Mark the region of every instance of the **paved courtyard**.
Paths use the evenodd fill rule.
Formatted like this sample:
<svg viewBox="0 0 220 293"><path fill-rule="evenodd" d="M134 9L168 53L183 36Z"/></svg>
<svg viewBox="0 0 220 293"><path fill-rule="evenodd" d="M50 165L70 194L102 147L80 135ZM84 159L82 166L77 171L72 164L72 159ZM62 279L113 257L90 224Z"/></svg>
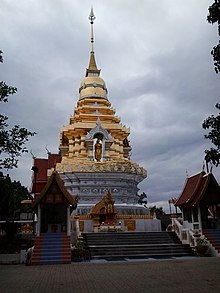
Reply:
<svg viewBox="0 0 220 293"><path fill-rule="evenodd" d="M74 263L67 265L52 265L36 266L14 265L0 265L0 293L25 293L29 292L34 293L47 293L51 292L55 293L60 292L65 293L69 292L78 293L96 293L100 292L105 293L116 293L124 292L128 293L139 292L152 292L156 293L161 292L188 292L192 293L197 292L202 293L213 292L220 292L220 258L197 258L166 260L114 262L100 262Z"/></svg>

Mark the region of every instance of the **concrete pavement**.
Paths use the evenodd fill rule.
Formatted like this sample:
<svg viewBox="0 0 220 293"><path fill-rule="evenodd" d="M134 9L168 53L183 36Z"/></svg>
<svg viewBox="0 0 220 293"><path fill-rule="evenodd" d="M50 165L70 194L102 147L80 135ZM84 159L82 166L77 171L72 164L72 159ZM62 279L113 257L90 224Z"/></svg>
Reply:
<svg viewBox="0 0 220 293"><path fill-rule="evenodd" d="M210 292L214 293L220 292L220 258L213 258L199 257L186 259L182 258L171 260L143 261L111 262L94 262L74 263L66 265L50 265L36 266L14 265L0 265L0 293L25 293L29 292L34 293L56 293L60 292L65 293L71 292L78 293L113 293L154 292L158 293L175 292L206 293Z"/></svg>

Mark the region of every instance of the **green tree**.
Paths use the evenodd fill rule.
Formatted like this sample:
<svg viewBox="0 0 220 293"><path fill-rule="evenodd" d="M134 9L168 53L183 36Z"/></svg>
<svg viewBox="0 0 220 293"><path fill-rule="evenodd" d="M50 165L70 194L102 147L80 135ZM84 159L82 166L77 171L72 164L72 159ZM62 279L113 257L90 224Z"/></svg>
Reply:
<svg viewBox="0 0 220 293"><path fill-rule="evenodd" d="M149 208L150 210L150 214L152 215L156 214L156 217L159 218L164 215L165 215L165 212L164 212L162 207L159 207L159 208L155 206Z"/></svg>
<svg viewBox="0 0 220 293"><path fill-rule="evenodd" d="M208 130L206 129L210 129L211 130L207 133L209 134L204 135L205 139L209 139L215 147L211 147L209 150L205 150L205 159L207 163L211 163L217 167L219 165L220 161L220 111L217 116L212 115L205 119L202 125L203 129ZM213 4L208 8L209 13L207 17L207 21L212 24L217 23L218 29L218 34L220 37L220 0L215 0ZM213 57L214 64L214 68L217 74L218 73L220 72L220 41L219 39L219 44L213 47L211 53ZM218 103L214 106L219 110L220 110L220 103Z"/></svg>
<svg viewBox="0 0 220 293"><path fill-rule="evenodd" d="M209 13L207 17L207 21L212 24L217 23L218 29L218 34L220 37L220 0L215 0L215 1L208 9ZM217 74L218 73L220 72L220 41L219 39L219 44L213 47L211 54L213 56L214 68Z"/></svg>
<svg viewBox="0 0 220 293"><path fill-rule="evenodd" d="M0 154L1 158L0 159L0 169L7 168L5 169L10 169L17 166L18 162L18 158L23 152L28 152L24 144L28 141L29 136L35 135L35 132L31 132L25 128L18 125L13 126L10 130L8 127L8 122L7 124L8 117L0 113ZM0 84L0 102L4 103L8 102L8 97L16 93L18 88L12 86L8 86L5 82L1 81ZM3 60L2 55L2 51L0 51L0 61L2 64Z"/></svg>
<svg viewBox="0 0 220 293"><path fill-rule="evenodd" d="M210 129L209 133L203 136L205 137L205 138L210 140L215 147L216 148L211 147L209 150L205 150L206 156L205 154L205 158L206 162L210 162L216 166L216 167L219 165L220 161L220 103L218 103L214 106L218 109L219 112L218 115L214 116L214 115L209 116L203 123L202 126L204 129Z"/></svg>
<svg viewBox="0 0 220 293"><path fill-rule="evenodd" d="M22 200L30 198L29 197L28 189L21 185L22 184L18 181L14 181L12 182L10 177L8 176L10 175L4 176L2 172L0 172L0 220L19 220L21 211L22 212L27 212L28 210L27 206L22 204L21 203Z"/></svg>

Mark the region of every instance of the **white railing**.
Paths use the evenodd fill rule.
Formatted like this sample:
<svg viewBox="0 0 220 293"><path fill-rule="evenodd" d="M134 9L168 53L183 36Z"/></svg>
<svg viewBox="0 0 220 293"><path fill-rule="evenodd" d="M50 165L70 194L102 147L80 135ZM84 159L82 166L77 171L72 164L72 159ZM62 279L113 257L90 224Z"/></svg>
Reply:
<svg viewBox="0 0 220 293"><path fill-rule="evenodd" d="M192 247L195 247L196 245L196 237L194 237L195 233L190 225L187 226L189 227L183 227L185 226L181 223L182 221L182 219L172 218L172 227L175 232L179 238L182 243L184 244L188 244Z"/></svg>
<svg viewBox="0 0 220 293"><path fill-rule="evenodd" d="M189 244L196 252L196 245L197 247L196 239L199 237L205 237L200 229L194 229L199 226L198 225L197 223L193 223L193 224L187 222L183 222L182 219L172 218L172 230L176 233L180 240L183 244ZM220 255L218 252L208 240L207 246L208 244L209 248L208 252L213 256L215 256L220 257Z"/></svg>

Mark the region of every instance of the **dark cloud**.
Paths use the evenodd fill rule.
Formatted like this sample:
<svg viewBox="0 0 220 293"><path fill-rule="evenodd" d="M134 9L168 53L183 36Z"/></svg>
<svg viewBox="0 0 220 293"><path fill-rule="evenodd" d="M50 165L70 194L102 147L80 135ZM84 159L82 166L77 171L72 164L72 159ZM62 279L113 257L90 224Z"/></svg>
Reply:
<svg viewBox="0 0 220 293"><path fill-rule="evenodd" d="M111 102L122 122L131 129L132 160L138 162L148 170L148 178L140 184L140 188L147 193L149 202L159 204L167 208L167 201L170 197L180 195L186 176L186 169L189 175L201 171L205 148L210 145L204 138L204 131L201 126L204 119L215 111L214 105L219 99L219 77L214 72L210 51L217 41L217 29L206 22L208 7L213 1L203 0L199 1L159 0L140 1L122 0L101 1L97 0L93 4L96 16L95 27L95 53L98 66L102 69L101 74L107 85ZM52 153L58 150L60 128L68 123L77 101L79 84L85 73L89 57L89 35L90 31L88 17L91 3L87 1L73 1L67 0L55 2L51 0L21 1L2 1L0 15L2 49L4 53L4 62L1 66L1 79L18 87L18 92L4 108L4 113L10 116L11 121L39 133L26 144L35 156L46 157L46 145ZM29 187L32 161L30 154L25 154L20 160L18 169L11 172L13 177ZM215 174L218 180L220 176L218 169L214 169Z"/></svg>

